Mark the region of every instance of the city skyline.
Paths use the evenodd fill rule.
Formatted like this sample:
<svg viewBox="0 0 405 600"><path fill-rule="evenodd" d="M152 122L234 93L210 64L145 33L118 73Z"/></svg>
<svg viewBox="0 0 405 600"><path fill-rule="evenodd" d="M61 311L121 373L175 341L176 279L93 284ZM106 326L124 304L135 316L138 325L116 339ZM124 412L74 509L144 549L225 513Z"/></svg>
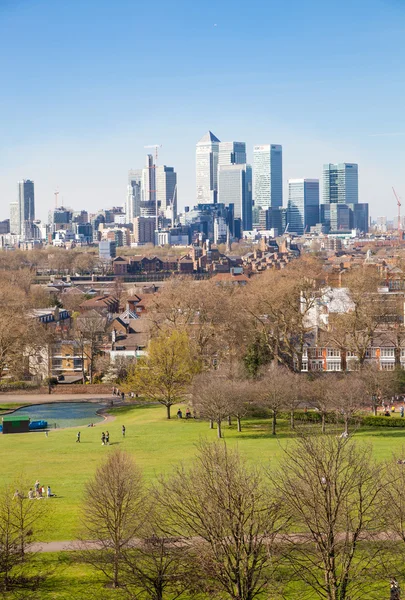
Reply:
<svg viewBox="0 0 405 600"><path fill-rule="evenodd" d="M405 198L405 119L401 105L405 84L401 76L405 52L399 41L405 22L405 6L396 0L342 1L339 11L317 0L308 3L253 0L246 11L238 11L230 0L193 5L180 0L170 7L161 0L155 3L153 44L148 28L138 28L136 38L127 34L128 21L147 18L147 8L126 0L117 0L115 11L107 0L90 0L79 7L76 3L56 3L46 0L0 3L0 46L5 57L2 72L3 95L0 102L3 118L0 151L0 218L8 218L8 204L16 199L16 183L25 177L36 181L36 215L44 220L52 205L55 188L60 190L60 202L78 208L86 204L89 211L126 201L126 172L143 164L146 145L162 144L158 163L174 166L178 175L178 209L195 201L195 158L193 149L202 132L211 129L223 140L245 140L250 162L252 146L277 141L284 149L283 195L286 199L288 178L322 178L322 163L352 161L361 165L359 201L369 203L372 216L386 212L394 217L396 210L391 185ZM220 61L243 38L243 51L236 61ZM29 94L20 92L23 72ZM24 30L24 37L15 36L15 30Z"/></svg>

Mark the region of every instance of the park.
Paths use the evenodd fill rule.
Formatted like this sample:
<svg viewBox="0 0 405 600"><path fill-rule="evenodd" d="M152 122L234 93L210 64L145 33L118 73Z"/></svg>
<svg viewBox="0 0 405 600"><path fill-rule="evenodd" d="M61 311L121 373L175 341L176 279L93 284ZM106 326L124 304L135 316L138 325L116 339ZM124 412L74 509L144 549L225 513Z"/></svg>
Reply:
<svg viewBox="0 0 405 600"><path fill-rule="evenodd" d="M117 448L130 454L141 471L148 486L161 475L169 476L182 462L187 469L193 466L198 445L201 441L216 442L217 434L206 419L166 419L165 408L159 404L149 404L141 401L134 404L128 403L123 406L107 408L108 420L93 427L86 426L51 429L47 436L41 431L15 435L1 435L1 456L8 458L1 464L0 485L23 481L32 487L37 479L45 486L50 485L57 497L44 500L44 522L39 538L41 551L38 555L42 570L47 567L51 574L41 587L41 598L66 599L86 591L105 590L105 580L87 565L76 559L75 542L79 535L85 485L96 471ZM295 438L304 432L319 436L319 423L312 423L306 419L301 421L299 412L296 418L296 431L291 431L288 415L281 414L277 424L277 436L272 435L272 421L269 417L245 416L241 433L237 431L236 420L222 426L223 442L231 449L237 449L250 466L277 467L284 450L294 444ZM353 423L352 435L358 445L372 447L373 457L380 463L397 457L404 458L405 427L368 427ZM342 423L329 423L326 430L335 438L343 429ZM103 427L110 431L110 446L102 446L100 438ZM109 589L108 598L124 598L122 591ZM80 444L76 444L76 433L81 430ZM9 410L15 406L3 404L1 410ZM187 406L179 405L184 415ZM401 419L398 413L390 419ZM125 425L125 438L121 433Z"/></svg>

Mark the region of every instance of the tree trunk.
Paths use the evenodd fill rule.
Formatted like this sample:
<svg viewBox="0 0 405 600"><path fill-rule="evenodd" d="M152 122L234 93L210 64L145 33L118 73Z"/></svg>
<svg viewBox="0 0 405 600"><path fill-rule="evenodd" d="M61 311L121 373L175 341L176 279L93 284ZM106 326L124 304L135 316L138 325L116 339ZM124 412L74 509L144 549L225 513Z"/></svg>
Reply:
<svg viewBox="0 0 405 600"><path fill-rule="evenodd" d="M228 426L231 426L232 425L231 416L229 415L227 419L228 422Z"/></svg>
<svg viewBox="0 0 405 600"><path fill-rule="evenodd" d="M241 423L241 419L240 416L235 417L237 418L237 431L240 432L242 431Z"/></svg>
<svg viewBox="0 0 405 600"><path fill-rule="evenodd" d="M377 404L374 404L373 409L373 415L376 416L377 416Z"/></svg>
<svg viewBox="0 0 405 600"><path fill-rule="evenodd" d="M294 410L291 410L290 417L290 425L291 429L295 430L295 417Z"/></svg>
<svg viewBox="0 0 405 600"><path fill-rule="evenodd" d="M167 419L171 419L171 405L169 404L166 405L167 413Z"/></svg>
<svg viewBox="0 0 405 600"><path fill-rule="evenodd" d="M219 418L217 421L217 436L220 440L222 437L221 421Z"/></svg>
<svg viewBox="0 0 405 600"><path fill-rule="evenodd" d="M214 425L213 421L211 418L209 422L210 424L210 429L213 429Z"/></svg>
<svg viewBox="0 0 405 600"><path fill-rule="evenodd" d="M345 415L345 433L349 434L348 433L349 425L349 419L348 415Z"/></svg>
<svg viewBox="0 0 405 600"><path fill-rule="evenodd" d="M326 414L323 412L322 411L321 418L321 428L322 434L325 434L326 430Z"/></svg>
<svg viewBox="0 0 405 600"><path fill-rule="evenodd" d="M113 588L118 588L119 586L118 576L119 574L119 557L118 553L119 551L116 547L114 551L113 568Z"/></svg>
<svg viewBox="0 0 405 600"><path fill-rule="evenodd" d="M276 412L277 411L273 410L272 419L272 435L276 435Z"/></svg>

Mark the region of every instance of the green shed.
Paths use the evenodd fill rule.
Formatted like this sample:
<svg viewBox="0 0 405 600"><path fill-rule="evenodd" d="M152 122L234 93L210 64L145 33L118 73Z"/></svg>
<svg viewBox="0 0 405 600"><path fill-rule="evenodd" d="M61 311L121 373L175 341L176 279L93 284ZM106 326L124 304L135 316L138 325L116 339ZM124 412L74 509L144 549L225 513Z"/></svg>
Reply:
<svg viewBox="0 0 405 600"><path fill-rule="evenodd" d="M22 433L29 432L30 417L21 415L21 416L6 415L2 419L2 434L15 433Z"/></svg>

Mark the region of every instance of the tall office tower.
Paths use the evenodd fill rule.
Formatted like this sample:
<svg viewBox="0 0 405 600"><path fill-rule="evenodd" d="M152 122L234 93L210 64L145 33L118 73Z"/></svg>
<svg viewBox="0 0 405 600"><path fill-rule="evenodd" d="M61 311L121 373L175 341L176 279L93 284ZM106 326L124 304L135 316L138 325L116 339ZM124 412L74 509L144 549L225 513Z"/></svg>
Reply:
<svg viewBox="0 0 405 600"><path fill-rule="evenodd" d="M209 130L196 145L196 192L198 204L211 204L217 202L217 174L218 164L219 146L220 140Z"/></svg>
<svg viewBox="0 0 405 600"><path fill-rule="evenodd" d="M342 204L354 204L358 203L358 165L353 163L342 163L338 164L323 164L323 191L322 204L333 204L337 203Z"/></svg>
<svg viewBox="0 0 405 600"><path fill-rule="evenodd" d="M219 165L218 170L218 193L219 203L228 207L233 204L234 210L234 219L241 219L244 231L252 229L252 170L250 165L242 164L229 164L227 165Z"/></svg>
<svg viewBox="0 0 405 600"><path fill-rule="evenodd" d="M246 164L246 146L245 142L219 142L218 166L224 165L237 164Z"/></svg>
<svg viewBox="0 0 405 600"><path fill-rule="evenodd" d="M159 166L156 169L156 197L158 209L160 214L166 215L168 209L171 209L172 218L175 219L177 212L177 175L173 167Z"/></svg>
<svg viewBox="0 0 405 600"><path fill-rule="evenodd" d="M130 170L128 174L128 178L127 195L125 206L126 222L131 224L134 218L140 216L140 212L142 193L142 168L137 170Z"/></svg>
<svg viewBox="0 0 405 600"><path fill-rule="evenodd" d="M20 235L21 233L20 207L19 202L18 201L10 203L10 234Z"/></svg>
<svg viewBox="0 0 405 600"><path fill-rule="evenodd" d="M319 179L292 179L288 181L288 203L287 216L289 227L289 231L301 235L310 227L316 225L319 221Z"/></svg>
<svg viewBox="0 0 405 600"><path fill-rule="evenodd" d="M155 219L146 217L136 217L133 221L133 235L134 243L137 244L154 243L155 229Z"/></svg>
<svg viewBox="0 0 405 600"><path fill-rule="evenodd" d="M156 217L157 213L156 198L156 177L154 160L152 155L146 155L146 166L142 170L141 204L140 205L140 216L149 217Z"/></svg>
<svg viewBox="0 0 405 600"><path fill-rule="evenodd" d="M283 191L282 184L283 180L282 169L282 145L272 144L270 145L262 145L254 146L253 173L253 194L255 206L263 208L281 208L283 204Z"/></svg>

